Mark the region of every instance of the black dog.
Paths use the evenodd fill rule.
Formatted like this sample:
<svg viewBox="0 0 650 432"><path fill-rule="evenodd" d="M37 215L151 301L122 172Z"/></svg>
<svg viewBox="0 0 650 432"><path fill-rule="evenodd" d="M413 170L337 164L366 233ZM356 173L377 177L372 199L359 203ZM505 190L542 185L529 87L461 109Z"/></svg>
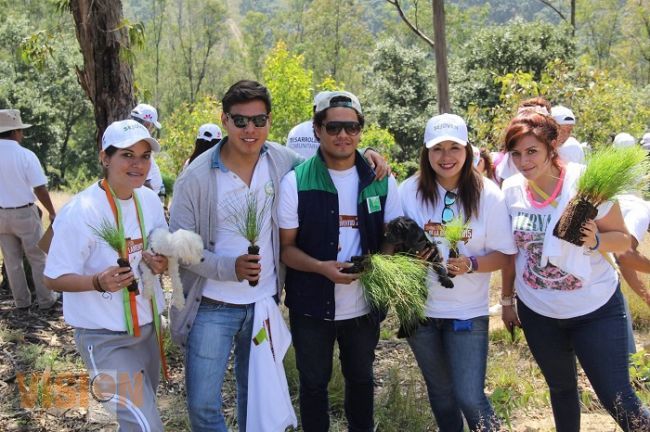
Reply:
<svg viewBox="0 0 650 432"><path fill-rule="evenodd" d="M394 219L388 223L385 236L387 242L394 245L396 253L404 253L416 256L429 262L431 266L438 275L438 279L442 286L446 288L454 288L453 282L449 277L446 268L443 264L442 256L437 246L428 239L423 229L413 220L407 217L402 216Z"/></svg>

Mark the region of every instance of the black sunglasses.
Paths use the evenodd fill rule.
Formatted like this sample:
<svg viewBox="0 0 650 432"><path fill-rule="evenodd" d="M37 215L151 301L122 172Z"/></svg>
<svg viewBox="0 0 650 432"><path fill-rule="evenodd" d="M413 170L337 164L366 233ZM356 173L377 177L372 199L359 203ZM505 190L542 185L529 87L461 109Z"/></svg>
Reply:
<svg viewBox="0 0 650 432"><path fill-rule="evenodd" d="M261 114L253 116L246 116L237 114L233 114L227 113L226 116L232 120L234 125L238 128L245 128L251 121L256 128L260 128L265 127L270 116L266 114Z"/></svg>
<svg viewBox="0 0 650 432"><path fill-rule="evenodd" d="M444 197L444 207L442 213L441 219L443 224L449 223L454 217L454 212L451 206L455 204L457 196L454 192L447 191Z"/></svg>
<svg viewBox="0 0 650 432"><path fill-rule="evenodd" d="M357 136L361 131L362 127L359 122L348 122L336 121L332 121L323 125L327 134L331 136L335 136L339 134L344 128L346 133L351 136Z"/></svg>

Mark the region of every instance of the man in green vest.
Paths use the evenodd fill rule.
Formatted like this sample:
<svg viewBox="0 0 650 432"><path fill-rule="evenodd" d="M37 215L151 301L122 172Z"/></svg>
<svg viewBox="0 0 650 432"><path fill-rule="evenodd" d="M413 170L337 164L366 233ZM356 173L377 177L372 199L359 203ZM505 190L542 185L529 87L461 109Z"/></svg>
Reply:
<svg viewBox="0 0 650 432"><path fill-rule="evenodd" d="M392 176L375 181L375 173L357 150L364 124L362 109L357 97L349 92L332 92L318 102L313 119L315 137L321 142L317 153L283 178L280 189L280 201L278 209L282 262L287 265L286 304L290 310L290 323L300 381L300 407L303 431L328 431L329 426L327 386L331 375L334 343L338 341L343 376L345 380L345 411L350 432L374 430L373 411L373 369L374 351L378 341L380 315L367 304L357 275L341 271L350 267L350 257L380 252L382 245L385 224L402 213L395 180Z"/></svg>

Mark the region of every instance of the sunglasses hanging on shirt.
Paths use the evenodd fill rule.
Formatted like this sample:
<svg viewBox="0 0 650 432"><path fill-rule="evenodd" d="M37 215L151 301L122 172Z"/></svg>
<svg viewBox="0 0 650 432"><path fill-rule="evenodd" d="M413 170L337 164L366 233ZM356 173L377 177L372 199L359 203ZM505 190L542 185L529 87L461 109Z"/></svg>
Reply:
<svg viewBox="0 0 650 432"><path fill-rule="evenodd" d="M456 203L457 194L453 192L447 191L444 197L444 206L441 217L441 220L443 224L449 223L455 216L452 206Z"/></svg>

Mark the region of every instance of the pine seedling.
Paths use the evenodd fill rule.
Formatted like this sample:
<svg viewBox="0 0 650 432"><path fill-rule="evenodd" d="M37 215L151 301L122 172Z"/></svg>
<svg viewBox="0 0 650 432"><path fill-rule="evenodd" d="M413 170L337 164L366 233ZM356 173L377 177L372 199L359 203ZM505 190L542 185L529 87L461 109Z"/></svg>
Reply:
<svg viewBox="0 0 650 432"><path fill-rule="evenodd" d="M360 280L363 287L367 301L374 308L378 310L388 310L389 307L393 307L402 327L406 329L414 329L421 320L425 319L425 307L428 291L426 280L428 272L428 263L413 257L401 254L393 255L374 254L368 257L369 264L361 275Z"/></svg>
<svg viewBox="0 0 650 432"><path fill-rule="evenodd" d="M114 250L120 255L122 247L122 239L119 232L118 228L110 221L106 219L103 219L98 227L89 225L91 229L100 240L101 240Z"/></svg>
<svg viewBox="0 0 650 432"><path fill-rule="evenodd" d="M597 212L597 207L604 202L625 191L634 189L642 180L648 169L645 151L637 146L626 148L616 148L609 146L594 153L588 160L587 167L578 181L576 195L568 204L553 230L553 234L557 237L575 245L582 246L581 234L580 229L587 220L596 218Z"/></svg>
<svg viewBox="0 0 650 432"><path fill-rule="evenodd" d="M453 252L457 258L458 254L458 243L463 240L466 232L470 224L465 222L460 216L456 216L449 222L445 224L444 234L444 238L448 241L450 249L450 258Z"/></svg>
<svg viewBox="0 0 650 432"><path fill-rule="evenodd" d="M623 148L616 148L609 146L594 153L588 160L586 170L578 181L577 192L576 196L590 203L596 207L606 201L610 200L616 195L634 188L648 171L648 164L646 160L646 152L638 146Z"/></svg>

